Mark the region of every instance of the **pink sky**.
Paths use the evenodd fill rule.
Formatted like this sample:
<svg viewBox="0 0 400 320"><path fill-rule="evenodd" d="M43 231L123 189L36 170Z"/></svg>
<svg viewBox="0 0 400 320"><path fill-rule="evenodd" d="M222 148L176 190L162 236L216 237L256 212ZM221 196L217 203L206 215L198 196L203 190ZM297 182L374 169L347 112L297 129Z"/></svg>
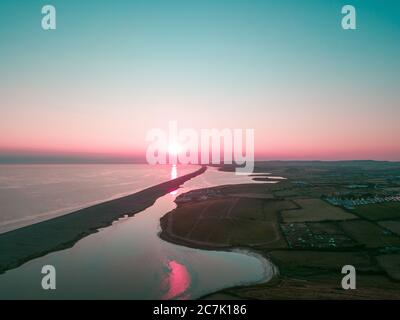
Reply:
<svg viewBox="0 0 400 320"><path fill-rule="evenodd" d="M105 88L91 88L87 90L79 86L69 93L55 88L43 95L40 84L18 92L12 87L2 87L2 105L9 106L3 110L0 120L0 154L6 153L66 155L95 154L128 157L144 158L147 145L145 138L148 131L154 128L168 129L168 121L177 121L179 129L190 128L197 130L214 128L221 129L255 129L255 159L317 159L326 160L357 159L400 160L400 128L398 121L400 114L395 95L377 91L372 97L366 97L361 89L342 90L343 95L337 95L334 89L325 87L316 93L309 85L294 85L289 94L282 88L264 92L245 87L242 91L196 90L190 87L183 91L174 86L160 85L150 91L144 90L132 93L128 88L110 91ZM384 103L385 109L379 107Z"/></svg>

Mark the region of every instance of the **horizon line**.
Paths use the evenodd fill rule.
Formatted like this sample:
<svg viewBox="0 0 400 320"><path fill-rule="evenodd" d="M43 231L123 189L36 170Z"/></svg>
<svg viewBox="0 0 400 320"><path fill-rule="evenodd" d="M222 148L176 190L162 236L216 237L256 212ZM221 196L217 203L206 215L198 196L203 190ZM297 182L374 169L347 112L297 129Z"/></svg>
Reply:
<svg viewBox="0 0 400 320"><path fill-rule="evenodd" d="M149 164L147 161L138 159L103 159L99 158L77 159L79 158L71 159L61 159L57 158L47 159L27 159L23 158L11 160L11 159L0 159L0 165L49 165L53 164L66 165L100 164ZM357 162L377 162L396 163L400 163L400 160L353 159L255 159L253 163L268 162L303 162L301 163L312 162L331 163L338 162L342 163ZM222 163L218 164L206 163L193 163L185 164L177 163L177 165L198 165L221 166L225 166L236 165L236 163ZM155 164L158 165L174 165L171 163L167 163L165 164Z"/></svg>

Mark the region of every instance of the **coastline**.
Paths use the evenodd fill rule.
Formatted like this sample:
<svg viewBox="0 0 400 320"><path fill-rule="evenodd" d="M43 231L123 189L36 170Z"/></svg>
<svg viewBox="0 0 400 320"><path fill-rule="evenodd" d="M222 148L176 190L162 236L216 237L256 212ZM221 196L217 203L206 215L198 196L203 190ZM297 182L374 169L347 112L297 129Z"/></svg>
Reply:
<svg viewBox="0 0 400 320"><path fill-rule="evenodd" d="M265 183L255 184L241 183L243 184L223 185L193 190L181 195L176 199L177 207L173 210L165 214L160 220L160 231L157 235L165 241L179 245L195 249L216 251L235 252L257 258L263 265L264 273L264 277L256 282L248 283L243 283L230 287L222 288L213 292L200 297L199 300L206 299L244 299L240 295L236 295L234 291L239 289L256 287L279 282L281 274L278 266L266 251L256 244L237 243L233 244L223 243L216 241L205 241L197 240L178 235L171 229L173 221L177 221L182 222L182 216L177 217L173 216L176 212L190 206L190 211L195 210L191 206L190 202L181 202L178 198L183 198L187 195L200 192L203 194L208 194L207 190L218 190L211 195L209 199L195 199L194 202L202 202L213 201L213 199L226 198L239 198L243 199L247 198L247 194L239 191L244 190L251 192L253 187L256 191L262 188L269 188L271 184ZM262 196L258 193L256 195L258 198Z"/></svg>
<svg viewBox="0 0 400 320"><path fill-rule="evenodd" d="M244 282L231 286L224 288L219 289L215 291L202 296L196 300L247 300L234 291L237 290L256 287L278 282L280 274L278 266L268 257L262 253L252 248L236 247L229 249L219 249L203 248L197 247L197 249L205 250L222 251L226 251L243 254L257 259L262 262L264 273L263 278L257 281L248 282Z"/></svg>
<svg viewBox="0 0 400 320"><path fill-rule="evenodd" d="M52 252L70 248L79 240L97 231L112 224L117 219L125 215L131 216L153 205L158 198L178 188L185 182L205 172L207 168L203 166L196 171L169 181L150 187L136 193L75 211L65 215L7 232L0 235L0 275L8 270L13 269L28 261L42 256Z"/></svg>
<svg viewBox="0 0 400 320"><path fill-rule="evenodd" d="M230 252L234 252L244 254L248 256L255 257L259 260L263 262L264 268L264 278L253 285L262 284L266 283L275 278L279 276L279 269L277 265L270 259L271 258L255 248L243 246L222 246L217 244L203 243L198 242L194 243L191 241L186 241L182 238L177 238L172 236L168 233L160 231L158 235L162 240L178 245L194 249L206 250L219 251ZM272 272L271 276L266 275L267 265L272 267ZM250 284L246 284L242 285L236 286L234 287L240 287L247 286ZM228 288L232 289L233 287Z"/></svg>
<svg viewBox="0 0 400 320"><path fill-rule="evenodd" d="M287 173L288 179L275 184L261 183L246 183L219 185L195 189L182 193L175 198L176 208L158 217L161 231L157 232L159 238L172 243L187 247L224 252L240 252L259 257L265 262L271 262L265 274L273 273L270 279L259 275L255 281L250 283L240 282L235 285L223 287L203 296L199 295L197 299L373 299L378 296L387 299L399 299L400 281L397 273L391 267L398 257L396 250L400 250L400 236L378 227L376 221L365 219L359 214L351 219L344 218L342 209L328 206L321 197L331 187L328 183L334 183L334 190L343 189L352 182L348 170L341 174L347 178L343 181L335 175L333 179L323 171L315 173L311 167L311 178L308 170L280 170L279 174ZM357 291L342 290L340 286L342 275L339 267L347 264L354 265L357 269ZM360 238L358 225L367 225L381 231L378 235L372 234ZM310 237L306 242L297 242L298 238L303 236L303 229L296 230L296 236L291 235L292 229L286 229L289 227L306 226ZM204 168L176 180L205 172ZM2 239L0 234L0 251L4 253ZM153 189L172 182L167 182L144 190ZM130 202L131 210L128 215L136 214ZM146 202L151 193L142 196ZM333 216L330 210L341 211ZM353 214L355 212L348 210L343 213ZM334 246L330 244L330 239L334 239ZM358 177L359 171L352 173ZM127 197L137 196L140 192ZM339 186L337 180L342 181Z"/></svg>
<svg viewBox="0 0 400 320"><path fill-rule="evenodd" d="M231 251L243 249L259 255L270 262L275 268L273 277L267 281L234 286L205 295L199 299L339 299L400 299L400 282L396 273L391 273L390 267L398 256L394 253L387 254L388 243L392 243L393 251L400 240L396 235L388 232L379 233L380 237L372 235L367 238L358 238L349 243L340 240L349 237L348 233L357 236L357 225L369 223L358 216L354 219L348 219L342 215L327 215L326 204L322 202L320 194L307 184L298 186L295 179L289 179L276 184L241 184L212 187L190 191L176 198L177 207L162 217L160 221L161 230L159 234L160 238L176 244L199 249L221 251ZM292 242L303 236L292 237L282 228L290 224L294 226L305 225L318 235L307 242L294 246ZM341 287L342 275L340 267L349 264L357 268L357 290L345 290ZM313 210L307 206L309 202L301 202L302 198L311 198L321 210ZM335 239L335 245L325 244L324 239ZM295 212L296 219L303 218L301 222L289 222ZM387 260L387 265L380 263L378 258L393 259ZM335 207L327 207L332 210L341 210ZM300 191L294 193L290 191L296 188ZM338 225L345 229L334 229ZM301 217L304 212L310 213ZM312 177L318 182L318 177ZM297 203L300 199L301 206Z"/></svg>
<svg viewBox="0 0 400 320"><path fill-rule="evenodd" d="M158 235L162 240L182 246L195 249L217 251L234 252L244 254L253 257L255 257L262 262L264 271L264 277L260 281L249 283L245 283L220 289L200 297L199 300L226 300L245 299L234 291L246 288L253 288L265 285L273 285L280 282L280 274L279 267L268 254L251 247L237 246L227 246L215 244L188 241L183 238L177 238L166 232L160 231ZM271 268L271 274L267 275L268 268ZM160 225L163 223L161 218Z"/></svg>

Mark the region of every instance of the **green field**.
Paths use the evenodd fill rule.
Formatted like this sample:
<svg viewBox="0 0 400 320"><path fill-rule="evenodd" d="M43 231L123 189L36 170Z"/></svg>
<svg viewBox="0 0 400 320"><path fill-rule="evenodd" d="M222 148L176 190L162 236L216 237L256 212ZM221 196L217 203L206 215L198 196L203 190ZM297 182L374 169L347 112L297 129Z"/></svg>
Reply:
<svg viewBox="0 0 400 320"><path fill-rule="evenodd" d="M397 281L400 281L400 255L398 254L388 254L386 255L382 255L377 257L378 264L382 267L389 276L391 278Z"/></svg>
<svg viewBox="0 0 400 320"><path fill-rule="evenodd" d="M366 219L377 221L378 220L384 220L400 218L400 203L396 202L391 202L393 203L372 204L359 206L354 209L354 211L357 215L361 216Z"/></svg>
<svg viewBox="0 0 400 320"><path fill-rule="evenodd" d="M309 221L342 220L347 220L354 219L357 217L339 208L331 205L322 200L318 199L295 199L294 202L297 203L300 209L283 211L282 214L283 221L286 223L305 222Z"/></svg>
<svg viewBox="0 0 400 320"><path fill-rule="evenodd" d="M163 230L161 236L183 240L186 244L190 244L202 246L206 245L222 247L239 246L260 246L270 249L281 248L286 248L287 245L279 230L277 214L281 210L293 207L293 203L289 201L264 200L248 198L227 197L223 198L210 199L197 202L184 204L169 213L161 219L161 225Z"/></svg>
<svg viewBox="0 0 400 320"><path fill-rule="evenodd" d="M340 222L339 224L346 234L359 243L364 245L368 248L391 247L391 246L400 247L400 238L394 235L389 233L384 229L378 226L371 222L363 220L355 220L351 221Z"/></svg>
<svg viewBox="0 0 400 320"><path fill-rule="evenodd" d="M356 267L357 270L361 272L377 272L378 270L368 255L361 252L336 252L310 251L305 250L303 251L274 251L269 254L276 264L280 266L281 273L290 274L295 274L299 275L303 272L320 272L324 273L329 271L340 272L342 266L350 264Z"/></svg>
<svg viewBox="0 0 400 320"><path fill-rule="evenodd" d="M379 222L379 226L380 225L385 228L398 235L399 237L400 235L400 220L395 220L393 221L389 220L387 221L383 221Z"/></svg>

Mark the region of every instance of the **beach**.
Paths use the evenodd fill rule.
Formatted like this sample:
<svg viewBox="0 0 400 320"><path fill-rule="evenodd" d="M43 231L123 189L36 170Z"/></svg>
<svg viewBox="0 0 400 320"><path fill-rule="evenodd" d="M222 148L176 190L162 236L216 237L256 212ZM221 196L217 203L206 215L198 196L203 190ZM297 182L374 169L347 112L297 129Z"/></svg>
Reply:
<svg viewBox="0 0 400 320"><path fill-rule="evenodd" d="M134 194L98 204L87 208L82 209L66 215L11 231L0 235L0 274L10 269L15 268L27 261L44 255L51 252L68 248L72 246L79 240L95 232L99 229L111 225L113 221L126 215L131 216L149 207L160 197L178 188L185 182L205 172L206 166L201 168L191 173L143 190Z"/></svg>

